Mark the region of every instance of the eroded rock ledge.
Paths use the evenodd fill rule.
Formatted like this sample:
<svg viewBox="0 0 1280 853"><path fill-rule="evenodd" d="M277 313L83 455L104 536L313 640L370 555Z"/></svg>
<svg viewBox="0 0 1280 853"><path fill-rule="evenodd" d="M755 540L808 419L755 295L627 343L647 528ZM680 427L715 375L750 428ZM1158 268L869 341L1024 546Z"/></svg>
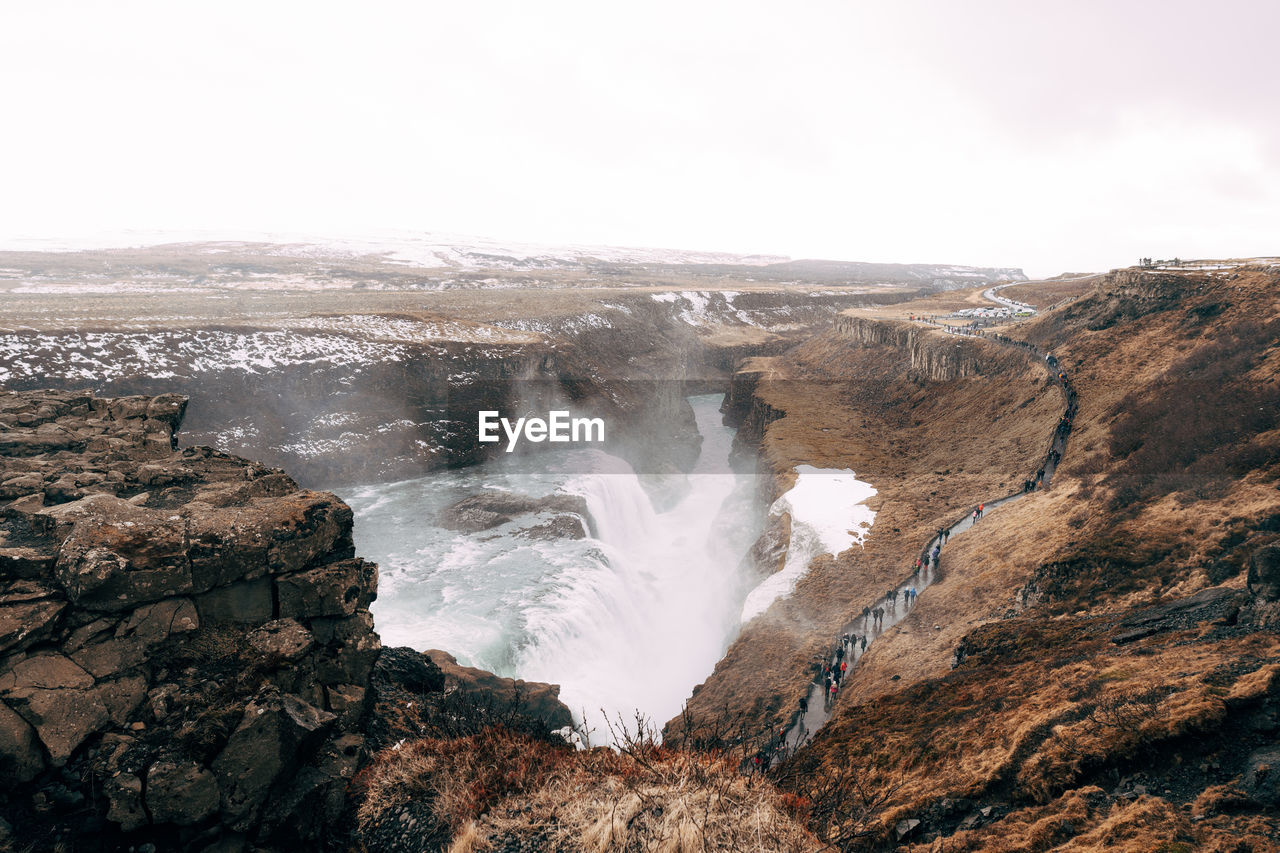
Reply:
<svg viewBox="0 0 1280 853"><path fill-rule="evenodd" d="M113 849L150 842L164 849L316 848L334 835L346 807L348 783L366 756L372 675L381 647L368 606L377 593L377 566L353 555L351 510L335 495L302 489L285 473L205 447L174 449L187 399L176 395L106 399L66 392L0 392L0 568L0 839L39 850L67 841L78 850ZM424 657L420 669L439 671Z"/></svg>

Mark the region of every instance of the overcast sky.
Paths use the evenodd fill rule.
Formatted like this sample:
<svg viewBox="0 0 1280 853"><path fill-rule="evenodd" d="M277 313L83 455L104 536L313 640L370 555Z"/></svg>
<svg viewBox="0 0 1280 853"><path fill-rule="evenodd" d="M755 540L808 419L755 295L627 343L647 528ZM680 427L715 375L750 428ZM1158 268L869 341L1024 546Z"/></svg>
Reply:
<svg viewBox="0 0 1280 853"><path fill-rule="evenodd" d="M387 229L464 233L514 240L670 247L858 260L1019 265L1034 275L1129 265L1141 255L1203 257L1280 253L1280 74L1275 65L1280 4L1263 0L1082 0L1054 4L1012 0L833 2L601 2L209 3L41 2L0 9L0 245L22 236L67 238L125 229L277 230L351 236Z"/></svg>

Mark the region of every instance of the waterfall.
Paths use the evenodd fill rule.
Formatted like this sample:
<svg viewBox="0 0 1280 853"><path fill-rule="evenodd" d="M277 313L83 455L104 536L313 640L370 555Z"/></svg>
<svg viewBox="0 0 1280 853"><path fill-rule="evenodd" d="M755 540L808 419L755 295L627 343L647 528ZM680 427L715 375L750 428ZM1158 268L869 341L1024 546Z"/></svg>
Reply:
<svg viewBox="0 0 1280 853"><path fill-rule="evenodd" d="M578 451L564 474L549 467L440 473L404 483L364 488L348 499L356 511L357 548L384 565L384 587L373 609L385 643L447 649L464 662L507 676L561 684L561 699L591 732L592 744L610 741L605 719L633 722L637 710L658 726L678 714L693 686L706 679L735 636L750 579L744 558L760 529L752 477L731 472L728 463L733 431L721 425L717 396L690 397L704 443L684 496L670 511L657 512L636 473L626 462L598 451ZM431 526L432 510L479 488L504 489L537 496L559 491L583 497L596 535L580 540L531 541L520 534L521 519L480 534L458 534Z"/></svg>

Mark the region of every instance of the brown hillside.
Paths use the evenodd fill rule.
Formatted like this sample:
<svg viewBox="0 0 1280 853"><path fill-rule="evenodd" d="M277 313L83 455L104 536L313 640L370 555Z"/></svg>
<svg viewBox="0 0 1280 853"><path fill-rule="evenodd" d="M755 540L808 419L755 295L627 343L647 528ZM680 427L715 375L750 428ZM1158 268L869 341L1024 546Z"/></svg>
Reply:
<svg viewBox="0 0 1280 853"><path fill-rule="evenodd" d="M1271 270L1247 269L1219 275L1121 272L1102 278L1092 293L1015 331L1059 356L1080 394L1080 408L1066 456L1051 487L1001 509L945 549L943 573L902 625L877 640L846 686L844 701L812 746L778 772L783 785L809 795L821 784L844 786L843 803L852 800L852 779L887 793L873 808L833 810L814 816L814 831L850 850L904 844L918 850L1278 850L1276 742L1280 726L1280 659L1273 574L1280 531L1280 408L1275 379L1280 370L1280 278Z"/></svg>

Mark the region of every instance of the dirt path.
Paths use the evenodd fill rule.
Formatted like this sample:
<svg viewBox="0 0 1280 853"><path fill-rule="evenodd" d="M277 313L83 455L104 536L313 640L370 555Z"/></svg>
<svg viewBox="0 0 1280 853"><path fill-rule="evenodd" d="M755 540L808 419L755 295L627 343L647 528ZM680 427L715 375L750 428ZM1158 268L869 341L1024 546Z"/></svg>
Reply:
<svg viewBox="0 0 1280 853"><path fill-rule="evenodd" d="M1076 408L1076 395L1068 377L1048 355L1020 341L994 334L982 336L995 343L1024 350L1048 371L1064 398L1064 413L1052 437L1041 468L1029 478L1023 491L985 502L980 516L975 518L972 512L942 528L922 548L919 565L907 579L878 598L844 627L828 654L826 665L835 677L843 663L847 668L837 682L837 692L831 694L825 672L819 672L786 731L778 736L763 750L772 765L782 761L808 742L831 717L841 697L839 686L849 675L876 638L905 619L922 593L940 577L943 570L941 554L952 536L963 534L976 524L985 523L988 513L1039 488L1048 488L1057 464L1065 450ZM935 321L919 320L940 327L949 333L966 334ZM1006 302L990 292L999 288L992 288L982 294L995 301Z"/></svg>

